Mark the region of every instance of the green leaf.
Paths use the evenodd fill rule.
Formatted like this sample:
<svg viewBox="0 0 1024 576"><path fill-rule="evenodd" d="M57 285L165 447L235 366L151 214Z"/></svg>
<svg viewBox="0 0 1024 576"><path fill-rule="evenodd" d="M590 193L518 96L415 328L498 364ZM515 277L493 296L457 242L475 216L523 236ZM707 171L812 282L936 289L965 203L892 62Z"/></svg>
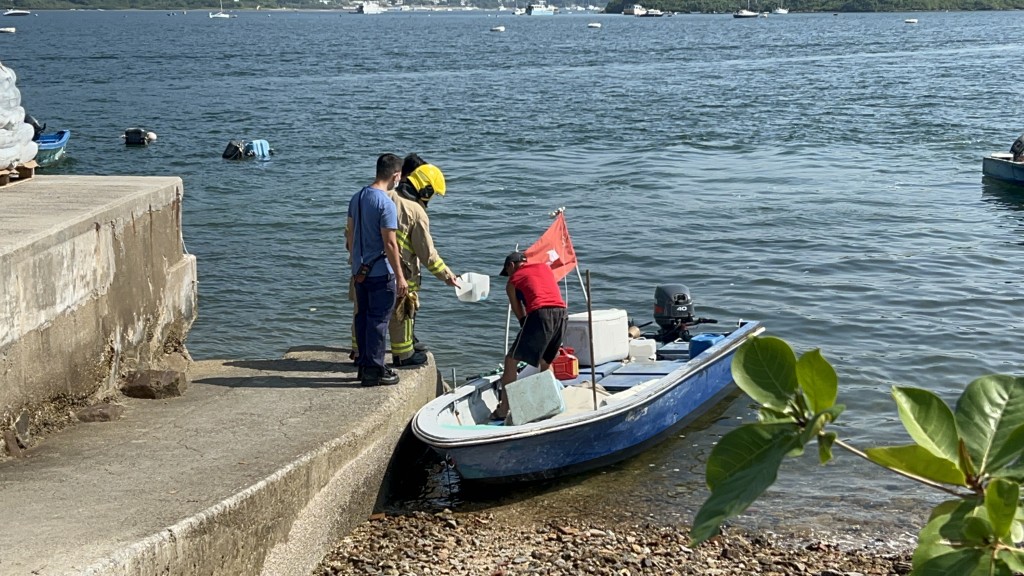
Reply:
<svg viewBox="0 0 1024 576"><path fill-rule="evenodd" d="M739 472L752 467L757 467L766 456L775 453L779 446L786 446L783 455L794 447L799 434L799 426L791 423L778 423L774 424L745 424L727 433L712 449L706 465L706 481L709 488L714 492L718 485Z"/></svg>
<svg viewBox="0 0 1024 576"><path fill-rule="evenodd" d="M977 470L974 464L965 442L961 437L958 442L958 458L959 468L968 478L978 478Z"/></svg>
<svg viewBox="0 0 1024 576"><path fill-rule="evenodd" d="M870 448L865 451L868 457L875 463L937 482L961 486L966 486L966 478L953 462L936 456L921 446L916 444L901 446Z"/></svg>
<svg viewBox="0 0 1024 576"><path fill-rule="evenodd" d="M825 464L832 460L832 447L837 437L835 432L830 431L822 434L818 437L818 445L819 459L821 464Z"/></svg>
<svg viewBox="0 0 1024 576"><path fill-rule="evenodd" d="M1004 443L997 447L986 468L986 471L991 474L1024 455L1024 425L1021 425L1011 432Z"/></svg>
<svg viewBox="0 0 1024 576"><path fill-rule="evenodd" d="M1024 525L1019 521L1015 521L1011 524L1010 539L1013 544L1018 544L1024 541Z"/></svg>
<svg viewBox="0 0 1024 576"><path fill-rule="evenodd" d="M1001 450L1018 427L1024 425L1024 377L1017 377L1006 375L988 375L977 379L969 384L957 403L955 412L956 424L974 463L977 467L980 475L987 473L997 454L1001 454Z"/></svg>
<svg viewBox="0 0 1024 576"><path fill-rule="evenodd" d="M953 413L945 403L934 393L922 389L906 387L893 387L893 396L896 401L900 417L906 429L914 441L936 456L954 462L958 462L957 446L958 442L958 433Z"/></svg>
<svg viewBox="0 0 1024 576"><path fill-rule="evenodd" d="M959 499L943 502L934 508L926 524L919 533L918 544L913 555L914 574L937 574L940 572L919 572L932 560L956 552L963 544L965 519L984 512L983 503L977 499ZM940 562L933 566L941 566Z"/></svg>
<svg viewBox="0 0 1024 576"><path fill-rule="evenodd" d="M794 423L797 421L795 416L788 411L779 411L766 406L760 406L758 413L758 421L764 423L774 423L787 422Z"/></svg>
<svg viewBox="0 0 1024 576"><path fill-rule="evenodd" d="M754 337L739 348L733 358L731 367L733 377L738 387L760 404L782 411L792 399L797 388L796 357L792 349L785 341L775 337Z"/></svg>
<svg viewBox="0 0 1024 576"><path fill-rule="evenodd" d="M992 477L1003 478L1020 483L1024 483L1024 459L1010 466L1008 466L995 470L991 473Z"/></svg>
<svg viewBox="0 0 1024 576"><path fill-rule="evenodd" d="M738 470L716 484L711 495L696 515L691 533L691 539L694 545L703 542L717 533L722 522L741 513L763 493L776 479L779 467L786 454L797 441L797 433L795 429L791 429L788 434L781 434L775 437L768 450L760 452L757 461L746 467Z"/></svg>
<svg viewBox="0 0 1024 576"><path fill-rule="evenodd" d="M994 479L985 487L985 507L996 538L1003 539L1009 536L1011 526L1018 508L1019 500L1019 484L1002 479Z"/></svg>
<svg viewBox="0 0 1024 576"><path fill-rule="evenodd" d="M978 547L985 547L995 541L995 536L993 526L987 519L977 516L974 516L965 518L963 528L963 537L968 544L981 545Z"/></svg>
<svg viewBox="0 0 1024 576"><path fill-rule="evenodd" d="M961 548L948 553L930 558L920 564L915 566L910 576L1012 576L1011 572L1004 570L996 570L992 559L983 548Z"/></svg>
<svg viewBox="0 0 1024 576"><path fill-rule="evenodd" d="M813 413L818 413L831 407L835 404L838 388L838 377L833 367L822 355L819 349L815 349L802 354L796 365L796 373L799 384L810 404L809 408Z"/></svg>
<svg viewBox="0 0 1024 576"><path fill-rule="evenodd" d="M818 436L824 426L828 423L834 422L845 409L845 405L836 405L816 414L809 419L801 435L800 442L801 447L805 445Z"/></svg>
<svg viewBox="0 0 1024 576"><path fill-rule="evenodd" d="M1009 569L1019 573L1024 572L1024 550L1018 549L1012 550L1002 549L997 553L997 558L1004 563Z"/></svg>

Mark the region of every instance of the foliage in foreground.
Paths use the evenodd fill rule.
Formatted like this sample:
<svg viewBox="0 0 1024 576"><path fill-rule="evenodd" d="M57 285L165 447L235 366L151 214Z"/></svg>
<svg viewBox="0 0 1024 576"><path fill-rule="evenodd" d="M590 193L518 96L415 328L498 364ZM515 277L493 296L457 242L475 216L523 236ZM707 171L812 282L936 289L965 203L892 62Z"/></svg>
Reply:
<svg viewBox="0 0 1024 576"><path fill-rule="evenodd" d="M774 482L784 457L801 455L808 444L815 442L821 464L831 461L833 446L845 449L899 475L944 492L951 497L934 508L926 525L921 529L913 559L913 576L1006 575L1024 571L1024 509L1021 505L1021 484L1024 480L1024 378L1004 375L987 375L970 382L952 410L937 396L928 390L909 387L892 388L900 419L914 443L860 450L841 441L825 427L837 419L845 407L836 403L839 377L817 348L798 357L785 341L772 337L757 337L739 349L732 360L732 374L739 387L760 405L758 422L743 425L725 435L709 455L705 476L711 495L695 517L692 538L698 544L717 534L722 522L743 512Z"/></svg>

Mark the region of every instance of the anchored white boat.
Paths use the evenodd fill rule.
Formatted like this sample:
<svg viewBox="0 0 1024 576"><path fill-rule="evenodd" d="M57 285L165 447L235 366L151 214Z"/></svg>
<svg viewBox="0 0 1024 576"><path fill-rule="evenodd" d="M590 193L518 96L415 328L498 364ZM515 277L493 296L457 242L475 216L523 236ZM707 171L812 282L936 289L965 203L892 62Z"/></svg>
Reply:
<svg viewBox="0 0 1024 576"><path fill-rule="evenodd" d="M375 14L381 14L385 12L385 9L377 2L372 0L368 0L358 4L354 13L370 15Z"/></svg>
<svg viewBox="0 0 1024 576"><path fill-rule="evenodd" d="M208 16L210 18L230 18L230 15L223 11L223 1L221 0L220 5L220 11L216 13L209 13Z"/></svg>
<svg viewBox="0 0 1024 576"><path fill-rule="evenodd" d="M27 10L17 9L12 8L7 10L2 14L5 16L26 16L31 14L31 12Z"/></svg>
<svg viewBox="0 0 1024 576"><path fill-rule="evenodd" d="M789 13L789 10L780 6L775 8L772 12L773 14L784 15Z"/></svg>

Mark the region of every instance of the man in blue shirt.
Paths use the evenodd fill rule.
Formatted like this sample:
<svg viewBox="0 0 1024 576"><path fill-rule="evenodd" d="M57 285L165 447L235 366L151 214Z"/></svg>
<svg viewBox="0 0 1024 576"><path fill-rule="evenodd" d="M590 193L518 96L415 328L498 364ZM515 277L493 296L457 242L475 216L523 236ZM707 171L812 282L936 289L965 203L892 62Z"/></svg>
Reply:
<svg viewBox="0 0 1024 576"><path fill-rule="evenodd" d="M346 248L350 251L356 298L356 310L354 321L357 344L360 353L357 359L360 381L363 386L371 386L397 384L399 380L398 374L384 364L387 327L397 297L405 297L408 292L408 285L402 271L396 233L398 227L396 206L386 193L396 186L401 176L402 159L393 154L383 154L377 160L375 181L352 197L349 204L346 231Z"/></svg>

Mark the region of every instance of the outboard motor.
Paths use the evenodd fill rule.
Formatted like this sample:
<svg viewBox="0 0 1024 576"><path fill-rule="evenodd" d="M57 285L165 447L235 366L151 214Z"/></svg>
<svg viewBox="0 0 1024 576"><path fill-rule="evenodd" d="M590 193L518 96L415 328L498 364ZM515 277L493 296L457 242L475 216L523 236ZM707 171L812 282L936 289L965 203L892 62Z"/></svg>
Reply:
<svg viewBox="0 0 1024 576"><path fill-rule="evenodd" d="M222 154L222 158L228 160L239 160L245 158L247 155L246 150L247 144L245 141L236 140L231 142L230 140Z"/></svg>
<svg viewBox="0 0 1024 576"><path fill-rule="evenodd" d="M687 327L695 323L693 302L688 288L681 284L657 285L655 293L654 319L660 328L656 338L659 342L671 342L681 338L688 341L689 337Z"/></svg>
<svg viewBox="0 0 1024 576"><path fill-rule="evenodd" d="M32 126L34 130L33 141L38 141L41 134L45 131L46 125L40 125L36 119L28 113L26 111L24 122Z"/></svg>
<svg viewBox="0 0 1024 576"><path fill-rule="evenodd" d="M1011 146L1010 151L1013 156L1012 160L1015 162L1019 162L1024 160L1024 135L1018 137Z"/></svg>
<svg viewBox="0 0 1024 576"><path fill-rule="evenodd" d="M125 130L123 137L126 146L147 146L150 140L149 134L144 128L130 128Z"/></svg>

